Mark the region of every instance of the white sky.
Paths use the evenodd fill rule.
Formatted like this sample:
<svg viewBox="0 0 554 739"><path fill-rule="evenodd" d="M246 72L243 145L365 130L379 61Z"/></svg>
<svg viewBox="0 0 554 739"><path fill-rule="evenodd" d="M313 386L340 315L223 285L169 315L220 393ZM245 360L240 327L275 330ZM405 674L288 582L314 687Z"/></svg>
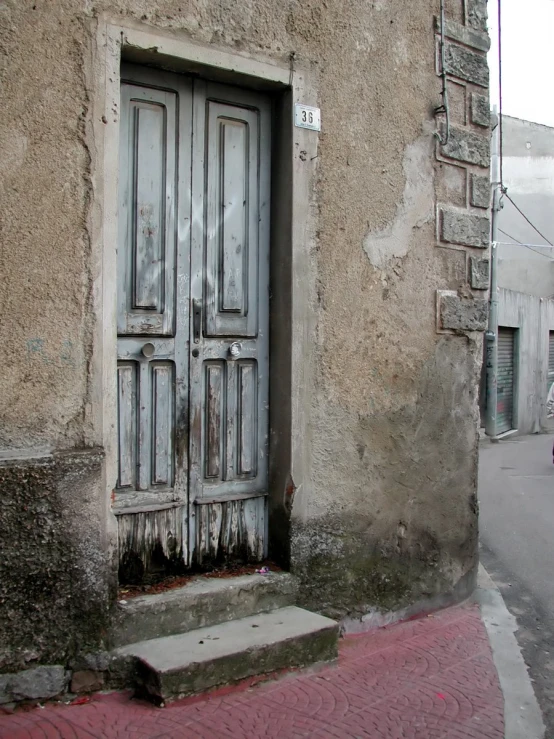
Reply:
<svg viewBox="0 0 554 739"><path fill-rule="evenodd" d="M502 0L502 67L503 113L509 115L554 127L554 0ZM489 0L488 5L491 46L489 61L491 76L491 105L498 104L498 41L497 0Z"/></svg>

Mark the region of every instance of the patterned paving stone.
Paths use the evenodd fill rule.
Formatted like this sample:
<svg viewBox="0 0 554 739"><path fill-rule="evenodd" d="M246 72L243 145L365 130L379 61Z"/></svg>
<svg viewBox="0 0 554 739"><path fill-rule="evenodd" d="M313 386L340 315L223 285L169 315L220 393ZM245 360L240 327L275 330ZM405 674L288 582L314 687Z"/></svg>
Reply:
<svg viewBox="0 0 554 739"><path fill-rule="evenodd" d="M503 717L503 700L486 633L477 606L464 605L418 620L392 626L371 634L352 636L341 641L339 664L314 671L289 673L274 681L255 685L250 682L175 703L161 710L133 699L126 693L95 696L91 702L81 705L49 704L42 708L0 715L0 738L4 739L117 739L278 739L309 737L315 739L371 738L376 739L500 739L504 736Z"/></svg>

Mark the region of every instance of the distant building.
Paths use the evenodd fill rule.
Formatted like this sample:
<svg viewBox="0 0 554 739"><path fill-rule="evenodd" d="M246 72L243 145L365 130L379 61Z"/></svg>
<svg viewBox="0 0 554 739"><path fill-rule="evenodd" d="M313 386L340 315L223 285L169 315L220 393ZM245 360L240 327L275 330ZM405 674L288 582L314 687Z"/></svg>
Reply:
<svg viewBox="0 0 554 739"><path fill-rule="evenodd" d="M552 425L546 420L545 404L547 392L554 377L554 247L554 128L503 115L503 181L507 190L498 219L499 348L498 369L497 435L516 430L520 434L535 433ZM498 126L492 135L499 136Z"/></svg>

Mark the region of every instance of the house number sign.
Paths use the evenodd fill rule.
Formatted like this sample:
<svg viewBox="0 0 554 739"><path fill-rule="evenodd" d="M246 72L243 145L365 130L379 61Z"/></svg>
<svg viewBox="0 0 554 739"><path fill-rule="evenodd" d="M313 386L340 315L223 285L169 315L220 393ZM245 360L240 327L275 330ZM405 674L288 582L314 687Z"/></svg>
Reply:
<svg viewBox="0 0 554 739"><path fill-rule="evenodd" d="M321 116L320 109L318 108L296 103L295 106L295 126L316 131L321 131Z"/></svg>

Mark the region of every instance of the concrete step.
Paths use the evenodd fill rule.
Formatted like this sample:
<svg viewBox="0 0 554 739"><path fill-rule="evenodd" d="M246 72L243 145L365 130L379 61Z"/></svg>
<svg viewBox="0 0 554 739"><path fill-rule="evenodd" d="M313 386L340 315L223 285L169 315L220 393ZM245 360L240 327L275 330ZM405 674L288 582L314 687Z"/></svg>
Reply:
<svg viewBox="0 0 554 739"><path fill-rule="evenodd" d="M296 578L288 573L255 574L228 578L209 578L199 576L183 587L158 594L141 596L119 601L111 624L110 641L113 648L136 642L183 633L199 628L281 608L295 603L298 585Z"/></svg>
<svg viewBox="0 0 554 739"><path fill-rule="evenodd" d="M217 686L228 684L247 677L269 673L280 669L330 661L337 658L339 626L335 621L297 607L291 606L176 635L135 643L116 650L114 655L126 659L132 656L136 661L137 690L159 703L195 694Z"/></svg>

